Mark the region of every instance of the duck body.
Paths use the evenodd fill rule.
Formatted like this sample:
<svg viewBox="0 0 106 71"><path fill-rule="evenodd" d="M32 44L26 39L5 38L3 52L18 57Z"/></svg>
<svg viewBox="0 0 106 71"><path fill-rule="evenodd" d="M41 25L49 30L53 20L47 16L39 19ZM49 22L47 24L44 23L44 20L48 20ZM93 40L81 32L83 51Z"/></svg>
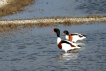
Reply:
<svg viewBox="0 0 106 71"><path fill-rule="evenodd" d="M57 44L58 48L65 51L65 52L69 52L73 50L75 50L80 48L82 48L77 45L77 44L67 40L62 40L60 37L60 31L57 27L56 29L55 27L54 32L56 32L57 36Z"/></svg>
<svg viewBox="0 0 106 71"><path fill-rule="evenodd" d="M59 40L62 38L57 38L57 44L58 48L64 50L66 52L73 50L78 50L76 49L82 48L80 47L76 44L72 42L65 40Z"/></svg>
<svg viewBox="0 0 106 71"><path fill-rule="evenodd" d="M74 33L68 34L70 33L66 30L62 32L64 33L62 34L65 34L65 38L70 41L75 42L79 41L77 40L82 40L86 38L86 36L78 33Z"/></svg>

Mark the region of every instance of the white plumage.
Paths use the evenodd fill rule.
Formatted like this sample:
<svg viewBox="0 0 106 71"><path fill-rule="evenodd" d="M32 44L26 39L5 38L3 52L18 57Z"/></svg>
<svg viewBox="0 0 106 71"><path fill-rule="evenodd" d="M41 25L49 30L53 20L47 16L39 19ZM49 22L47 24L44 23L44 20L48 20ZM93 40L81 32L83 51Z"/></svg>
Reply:
<svg viewBox="0 0 106 71"><path fill-rule="evenodd" d="M66 52L68 52L72 50L75 50L80 48L82 48L77 45L77 44L67 40L62 40L60 37L60 30L58 28L54 28L53 31L54 32L57 34L57 45L58 47Z"/></svg>

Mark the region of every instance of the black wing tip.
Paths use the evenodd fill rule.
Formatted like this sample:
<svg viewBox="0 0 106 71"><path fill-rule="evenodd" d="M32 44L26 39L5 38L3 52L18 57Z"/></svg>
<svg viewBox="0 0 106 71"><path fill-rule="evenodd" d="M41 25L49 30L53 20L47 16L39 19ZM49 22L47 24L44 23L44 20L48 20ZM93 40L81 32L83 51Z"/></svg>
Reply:
<svg viewBox="0 0 106 71"><path fill-rule="evenodd" d="M85 37L88 35L83 35Z"/></svg>
<svg viewBox="0 0 106 71"><path fill-rule="evenodd" d="M82 46L78 45L76 46L80 47Z"/></svg>

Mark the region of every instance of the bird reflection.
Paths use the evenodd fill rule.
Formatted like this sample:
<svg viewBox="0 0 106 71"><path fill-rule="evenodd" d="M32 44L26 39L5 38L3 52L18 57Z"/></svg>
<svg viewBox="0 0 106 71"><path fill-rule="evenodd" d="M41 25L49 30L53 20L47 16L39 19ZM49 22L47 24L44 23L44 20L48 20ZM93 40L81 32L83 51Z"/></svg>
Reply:
<svg viewBox="0 0 106 71"><path fill-rule="evenodd" d="M70 52L72 53L68 53L60 54L58 55L59 59L64 60L68 60L77 59L78 57L79 52L75 51ZM76 44L81 46L82 49L83 48L85 47L82 47L83 46L87 45L86 44L82 42L77 42Z"/></svg>
<svg viewBox="0 0 106 71"><path fill-rule="evenodd" d="M73 59L77 59L78 57L78 52L71 52L73 53L69 53L59 54L59 58L62 59L69 60Z"/></svg>

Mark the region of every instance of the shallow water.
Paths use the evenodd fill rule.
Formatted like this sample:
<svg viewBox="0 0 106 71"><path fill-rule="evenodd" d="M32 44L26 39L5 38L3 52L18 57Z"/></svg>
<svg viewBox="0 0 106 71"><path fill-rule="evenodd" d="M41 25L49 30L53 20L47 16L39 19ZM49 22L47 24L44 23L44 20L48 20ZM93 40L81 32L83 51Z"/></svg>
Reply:
<svg viewBox="0 0 106 71"><path fill-rule="evenodd" d="M68 54L58 48L56 44L56 36L55 34L51 34L51 32L54 27L50 27L40 28L37 27L29 29L24 29L25 33L22 34L16 31L14 31L15 33L15 35L8 35L8 33L4 33L7 35L0 36L0 66L0 71L105 71L106 69L106 41L106 24L102 23L99 24L95 23L97 24L87 25L81 25L65 26L59 25L61 26L57 26L61 31L61 32L66 29L72 32L83 33L81 34L87 35L87 39L80 41L76 42L82 46L82 48L81 49L74 51L73 52ZM64 36L61 35L61 38L64 39Z"/></svg>
<svg viewBox="0 0 106 71"><path fill-rule="evenodd" d="M25 8L26 9L22 12L19 12L19 13L3 17L0 19L9 19L7 20L11 19L9 20L14 19L27 19L36 18L51 17L55 17L59 16L61 17L65 16L68 17L66 16L71 17L69 16L74 17L81 17L91 15L106 15L106 0L92 0L94 1L88 0L66 0L68 1L64 0L35 0L35 2L31 5Z"/></svg>

